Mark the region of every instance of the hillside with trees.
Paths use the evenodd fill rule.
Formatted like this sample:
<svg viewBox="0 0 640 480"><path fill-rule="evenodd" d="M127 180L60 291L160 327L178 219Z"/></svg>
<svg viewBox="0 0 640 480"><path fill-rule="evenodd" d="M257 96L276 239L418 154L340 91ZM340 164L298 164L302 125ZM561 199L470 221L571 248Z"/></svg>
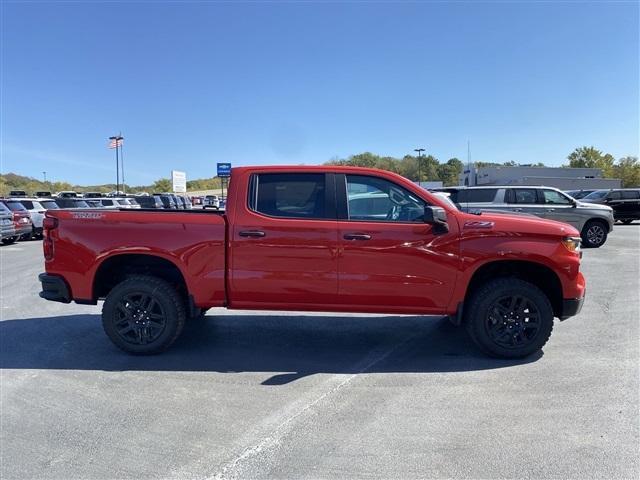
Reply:
<svg viewBox="0 0 640 480"><path fill-rule="evenodd" d="M394 172L415 181L441 181L447 186L458 184L458 174L462 172L465 163L454 157L442 162L431 154L420 157L408 155L400 158L379 155L369 152L365 152L342 159L332 159L324 164L329 165L346 165L376 168ZM585 167L602 169L604 178L621 178L623 187L640 186L640 164L636 156L627 156L617 160L610 154L604 153L592 146L585 146L576 149L567 156L569 163L563 167ZM72 190L80 192L100 192L105 193L115 190L115 184L90 185L86 186L76 185L66 182L44 182L34 178L11 173L0 174L0 195L6 196L12 190L23 190L29 193L37 191L47 191L56 192L64 190ZM163 177L148 186L125 186L128 193L146 192L165 192L171 190L171 180ZM214 177L186 181L188 191L211 190L220 189L220 180ZM519 166L514 160L505 163L473 162L475 167L492 166ZM528 166L544 167L543 162Z"/></svg>

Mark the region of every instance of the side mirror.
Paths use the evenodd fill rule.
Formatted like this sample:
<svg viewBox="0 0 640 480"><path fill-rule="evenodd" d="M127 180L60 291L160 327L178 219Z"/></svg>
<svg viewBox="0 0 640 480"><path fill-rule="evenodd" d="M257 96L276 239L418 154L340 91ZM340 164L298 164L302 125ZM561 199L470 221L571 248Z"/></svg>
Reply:
<svg viewBox="0 0 640 480"><path fill-rule="evenodd" d="M435 230L442 232L448 232L449 230L447 220L447 215L445 210L441 207L437 207L425 206L424 211L424 222L428 223L433 225Z"/></svg>

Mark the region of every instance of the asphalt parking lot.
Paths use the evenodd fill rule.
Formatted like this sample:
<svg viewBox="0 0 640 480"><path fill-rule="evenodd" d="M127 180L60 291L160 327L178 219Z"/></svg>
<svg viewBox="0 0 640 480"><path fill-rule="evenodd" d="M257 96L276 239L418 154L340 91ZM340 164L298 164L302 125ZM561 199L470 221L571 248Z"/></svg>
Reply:
<svg viewBox="0 0 640 480"><path fill-rule="evenodd" d="M1 282L0 363L1 370L1 478L348 478L639 478L639 357L640 223L627 226L618 225L603 248L584 252L583 269L588 283L587 298L581 314L557 325L542 355L516 362L490 359L478 353L462 332L439 317L340 315L210 311L204 323L188 325L184 335L170 351L157 357L132 357L118 351L101 332L100 307L58 304L38 299L37 274L43 270L40 242L26 242L0 248Z"/></svg>

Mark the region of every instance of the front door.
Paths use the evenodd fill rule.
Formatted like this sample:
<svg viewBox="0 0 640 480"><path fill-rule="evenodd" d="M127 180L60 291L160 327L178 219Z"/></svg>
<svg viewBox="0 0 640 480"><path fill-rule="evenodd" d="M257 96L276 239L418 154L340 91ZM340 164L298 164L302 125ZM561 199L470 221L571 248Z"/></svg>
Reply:
<svg viewBox="0 0 640 480"><path fill-rule="evenodd" d="M547 189L540 189L539 192L542 210L540 216L548 219L567 223L579 229L583 218L571 199L565 195L555 190Z"/></svg>
<svg viewBox="0 0 640 480"><path fill-rule="evenodd" d="M336 190L338 198L338 227L341 250L338 261L339 277L339 300L352 311L424 313L442 312L448 304L455 283L458 258L455 222L450 222L451 232L435 232L433 225L423 222L425 202L413 193L389 180L374 176L342 174L336 176Z"/></svg>
<svg viewBox="0 0 640 480"><path fill-rule="evenodd" d="M241 198L236 206L237 215L229 234L231 241L230 249L231 255L229 301L234 308L322 309L325 305L337 303L337 226L333 176L325 173L256 173L251 177L248 198Z"/></svg>

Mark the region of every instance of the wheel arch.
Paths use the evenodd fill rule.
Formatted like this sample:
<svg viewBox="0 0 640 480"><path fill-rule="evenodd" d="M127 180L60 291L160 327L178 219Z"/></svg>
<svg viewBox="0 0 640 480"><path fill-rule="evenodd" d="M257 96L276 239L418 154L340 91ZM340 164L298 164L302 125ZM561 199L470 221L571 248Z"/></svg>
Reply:
<svg viewBox="0 0 640 480"><path fill-rule="evenodd" d="M156 276L168 282L186 295L188 294L188 287L185 276L178 265L173 261L161 255L142 253L123 253L108 256L97 267L93 277L92 294L94 300L106 297L113 287L131 275L143 274Z"/></svg>
<svg viewBox="0 0 640 480"><path fill-rule="evenodd" d="M482 264L473 272L468 283L464 298L464 304L466 305L470 297L483 283L496 278L513 277L526 281L538 287L548 298L553 308L554 316L558 317L561 316L563 307L563 292L562 283L560 279L553 269L544 264L530 260L521 260L505 259L503 260L495 260Z"/></svg>

